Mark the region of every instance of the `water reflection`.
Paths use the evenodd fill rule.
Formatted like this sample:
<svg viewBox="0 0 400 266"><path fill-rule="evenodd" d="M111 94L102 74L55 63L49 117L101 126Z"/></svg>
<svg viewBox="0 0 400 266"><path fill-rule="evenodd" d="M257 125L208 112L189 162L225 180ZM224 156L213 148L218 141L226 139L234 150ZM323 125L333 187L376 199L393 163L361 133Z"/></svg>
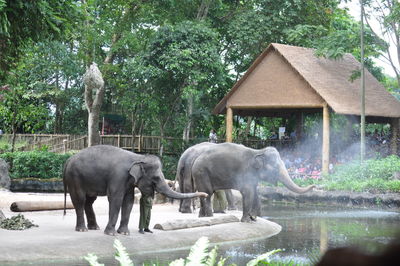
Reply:
<svg viewBox="0 0 400 266"><path fill-rule="evenodd" d="M399 234L400 216L400 212L360 209L342 209L311 206L301 205L302 206L275 204L268 204L263 206L262 214L269 220L276 222L282 226L282 231L274 237L253 243L227 248L224 255L230 256L230 262L234 262L239 265L243 265L250 259L267 251L279 248L284 250L276 255L275 259L282 261L292 261L296 263L301 263L310 264L310 259L315 261L326 249L334 247L353 245L372 252L382 250L386 244L393 240L395 236Z"/></svg>

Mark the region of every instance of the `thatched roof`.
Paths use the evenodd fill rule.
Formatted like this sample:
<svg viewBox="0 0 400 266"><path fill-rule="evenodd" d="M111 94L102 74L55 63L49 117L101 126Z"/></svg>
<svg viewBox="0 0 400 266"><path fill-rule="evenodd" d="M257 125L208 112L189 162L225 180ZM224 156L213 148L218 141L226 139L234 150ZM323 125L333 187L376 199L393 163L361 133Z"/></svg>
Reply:
<svg viewBox="0 0 400 266"><path fill-rule="evenodd" d="M351 81L351 76L360 69L360 63L350 54L345 54L342 59L332 60L316 56L314 49L278 44L273 43L257 58L242 78L235 84L231 90L219 103L214 110L214 114L224 114L227 106L233 108L236 113L259 110L285 110L321 108L326 104L337 113L349 115L360 115L360 78ZM366 70L365 74L366 104L366 116L381 117L400 117L400 102L393 96Z"/></svg>

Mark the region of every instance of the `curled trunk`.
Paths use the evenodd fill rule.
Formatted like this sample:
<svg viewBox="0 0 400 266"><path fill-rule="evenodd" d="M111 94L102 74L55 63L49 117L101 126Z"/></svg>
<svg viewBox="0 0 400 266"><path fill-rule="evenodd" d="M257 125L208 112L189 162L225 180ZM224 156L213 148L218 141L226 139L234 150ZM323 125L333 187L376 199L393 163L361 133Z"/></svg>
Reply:
<svg viewBox="0 0 400 266"><path fill-rule="evenodd" d="M156 191L168 197L175 199L187 199L202 196L205 194L203 193L198 192L194 193L180 193L173 190L164 182L159 182L156 186Z"/></svg>

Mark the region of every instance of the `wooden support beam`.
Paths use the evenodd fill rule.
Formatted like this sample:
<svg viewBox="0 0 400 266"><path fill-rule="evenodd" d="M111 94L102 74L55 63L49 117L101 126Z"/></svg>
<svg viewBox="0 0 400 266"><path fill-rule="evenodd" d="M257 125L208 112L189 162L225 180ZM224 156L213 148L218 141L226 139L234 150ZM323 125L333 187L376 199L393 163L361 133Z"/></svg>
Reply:
<svg viewBox="0 0 400 266"><path fill-rule="evenodd" d="M304 120L303 113L301 112L296 112L295 116L296 118L296 127L295 132L296 130L296 136L297 140L301 140L303 136Z"/></svg>
<svg viewBox="0 0 400 266"><path fill-rule="evenodd" d="M399 134L399 118L392 118L390 126L391 126L391 135L390 146L390 150L391 154L395 154L396 156L398 148L397 141Z"/></svg>
<svg viewBox="0 0 400 266"><path fill-rule="evenodd" d="M329 170L329 156L330 150L329 152L330 144L330 130L329 113L329 109L327 104L325 104L323 108L323 131L322 152L322 173L324 174L328 174Z"/></svg>
<svg viewBox="0 0 400 266"><path fill-rule="evenodd" d="M232 142L233 123L233 112L232 108L227 108L226 119L226 142Z"/></svg>

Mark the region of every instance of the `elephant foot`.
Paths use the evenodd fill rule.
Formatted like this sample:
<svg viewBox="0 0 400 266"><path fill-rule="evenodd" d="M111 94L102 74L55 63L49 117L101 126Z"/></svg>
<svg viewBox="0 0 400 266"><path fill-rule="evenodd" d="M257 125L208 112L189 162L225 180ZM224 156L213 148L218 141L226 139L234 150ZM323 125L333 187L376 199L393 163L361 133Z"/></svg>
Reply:
<svg viewBox="0 0 400 266"><path fill-rule="evenodd" d="M100 228L97 224L91 225L88 224L88 229L91 230L99 230Z"/></svg>
<svg viewBox="0 0 400 266"><path fill-rule="evenodd" d="M192 210L190 209L181 209L180 212L183 213L192 213Z"/></svg>
<svg viewBox="0 0 400 266"><path fill-rule="evenodd" d="M104 234L112 236L115 236L116 234L116 232L114 228L107 228L104 230Z"/></svg>
<svg viewBox="0 0 400 266"><path fill-rule="evenodd" d="M256 219L256 217L248 215L244 215L246 216L242 216L241 221L241 222L245 222L249 223L255 221Z"/></svg>
<svg viewBox="0 0 400 266"><path fill-rule="evenodd" d="M120 227L117 231L119 234L128 236L129 234L130 236L130 230L129 232L128 228L124 227Z"/></svg>
<svg viewBox="0 0 400 266"><path fill-rule="evenodd" d="M80 232L86 232L89 230L85 227L87 226L76 226L75 231Z"/></svg>
<svg viewBox="0 0 400 266"><path fill-rule="evenodd" d="M199 216L200 217L213 217L213 213L212 212L208 212L204 210L201 208L200 207Z"/></svg>

